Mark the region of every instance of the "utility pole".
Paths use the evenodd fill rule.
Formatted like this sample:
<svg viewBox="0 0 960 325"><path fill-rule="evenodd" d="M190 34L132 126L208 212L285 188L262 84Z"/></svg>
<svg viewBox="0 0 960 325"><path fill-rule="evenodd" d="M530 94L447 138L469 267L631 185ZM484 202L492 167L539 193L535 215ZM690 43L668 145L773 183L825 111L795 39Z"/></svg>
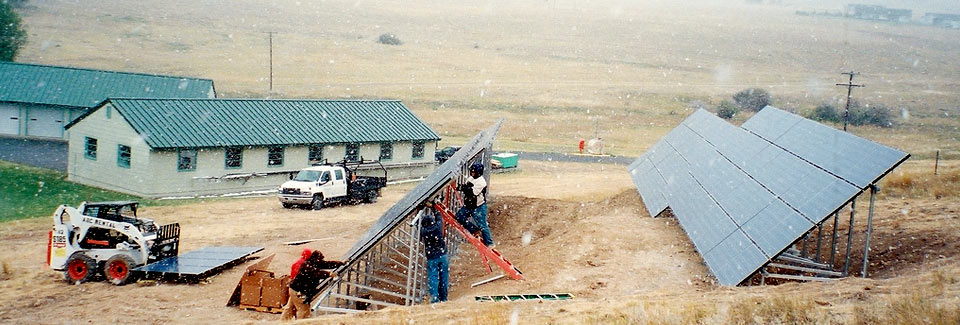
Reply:
<svg viewBox="0 0 960 325"><path fill-rule="evenodd" d="M273 48L272 43L273 35L278 32L270 31L266 32L269 36L269 91L272 92L273 90L273 54Z"/></svg>
<svg viewBox="0 0 960 325"><path fill-rule="evenodd" d="M848 95L847 93L845 112L844 110L843 130L847 132L847 127L849 111L850 103L852 92L852 88L857 87L864 87L864 85L857 85L852 83L852 80L855 75L859 75L860 73L852 71L848 72L840 73L843 75L849 75L849 80L847 84L841 83L837 83L836 86L847 86L848 90Z"/></svg>

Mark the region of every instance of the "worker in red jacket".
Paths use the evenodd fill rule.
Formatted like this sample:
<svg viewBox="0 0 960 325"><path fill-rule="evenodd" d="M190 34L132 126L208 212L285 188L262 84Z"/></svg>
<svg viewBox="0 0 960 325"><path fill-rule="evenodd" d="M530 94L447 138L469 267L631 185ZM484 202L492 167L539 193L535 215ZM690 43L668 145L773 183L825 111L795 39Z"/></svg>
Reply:
<svg viewBox="0 0 960 325"><path fill-rule="evenodd" d="M289 320L295 315L299 320L310 316L310 308L308 304L319 292L319 284L325 279L335 275L330 270L338 268L346 263L339 261L325 260L323 254L318 250L312 252L306 260L302 263L297 271L297 275L289 283L291 308L296 311L286 312L281 316L283 320Z"/></svg>
<svg viewBox="0 0 960 325"><path fill-rule="evenodd" d="M298 296L294 290L288 288L289 293L289 297L281 317L284 320L291 320L300 310L309 311L309 306L307 306L303 299ZM302 252L301 257L291 265L290 280L292 281L297 275L301 267L312 254L312 250L305 248Z"/></svg>

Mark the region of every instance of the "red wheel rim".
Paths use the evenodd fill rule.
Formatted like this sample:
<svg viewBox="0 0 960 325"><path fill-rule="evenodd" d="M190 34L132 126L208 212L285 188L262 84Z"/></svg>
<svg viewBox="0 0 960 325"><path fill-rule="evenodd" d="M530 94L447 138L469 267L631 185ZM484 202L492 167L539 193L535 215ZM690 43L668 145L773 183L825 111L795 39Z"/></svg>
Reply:
<svg viewBox="0 0 960 325"><path fill-rule="evenodd" d="M84 278L89 270L87 266L83 261L79 260L75 260L70 262L68 273L73 280L80 280Z"/></svg>
<svg viewBox="0 0 960 325"><path fill-rule="evenodd" d="M124 262L118 260L110 264L108 268L108 272L111 278L116 279L123 279L127 274L129 270Z"/></svg>

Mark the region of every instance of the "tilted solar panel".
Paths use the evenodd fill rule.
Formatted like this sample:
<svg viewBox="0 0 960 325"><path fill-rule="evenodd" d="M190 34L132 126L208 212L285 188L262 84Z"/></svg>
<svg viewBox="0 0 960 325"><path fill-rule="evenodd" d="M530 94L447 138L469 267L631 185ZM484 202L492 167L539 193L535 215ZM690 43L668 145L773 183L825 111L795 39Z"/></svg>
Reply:
<svg viewBox="0 0 960 325"><path fill-rule="evenodd" d="M833 129L768 106L765 110L746 122L743 128L734 126L704 110L697 110L627 168L651 217L669 207L711 271L722 285L736 285L753 274L862 191L909 156L904 153ZM871 150L878 150L882 163L856 164Z"/></svg>

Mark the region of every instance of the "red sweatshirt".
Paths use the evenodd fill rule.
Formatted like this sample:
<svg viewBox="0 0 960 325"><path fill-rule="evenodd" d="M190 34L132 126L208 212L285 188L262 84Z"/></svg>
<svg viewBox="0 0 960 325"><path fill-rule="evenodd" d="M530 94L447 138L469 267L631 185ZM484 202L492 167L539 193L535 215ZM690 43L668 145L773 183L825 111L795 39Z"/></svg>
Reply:
<svg viewBox="0 0 960 325"><path fill-rule="evenodd" d="M313 252L309 249L303 249L301 258L296 261L292 264L291 269L290 277L291 279L295 278L304 262L309 258L312 253Z"/></svg>

